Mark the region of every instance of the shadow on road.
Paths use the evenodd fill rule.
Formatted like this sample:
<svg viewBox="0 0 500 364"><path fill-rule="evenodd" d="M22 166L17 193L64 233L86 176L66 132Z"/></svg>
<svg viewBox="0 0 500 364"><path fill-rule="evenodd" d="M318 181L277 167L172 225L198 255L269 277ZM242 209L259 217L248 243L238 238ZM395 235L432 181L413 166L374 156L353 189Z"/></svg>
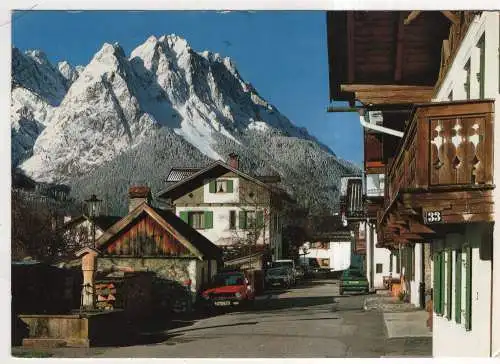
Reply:
<svg viewBox="0 0 500 364"><path fill-rule="evenodd" d="M260 301L255 301L254 306L248 311L264 311L277 310L291 308L303 308L322 305L334 304L334 300L337 296L319 296L317 297L290 297L275 299Z"/></svg>
<svg viewBox="0 0 500 364"><path fill-rule="evenodd" d="M330 285L336 285L337 283L336 281L330 280L305 280L307 281L303 281L299 282L296 288L311 288L319 286Z"/></svg>
<svg viewBox="0 0 500 364"><path fill-rule="evenodd" d="M189 328L178 330L173 331L167 329L163 331L153 332L145 332L141 333L133 343L130 343L126 346L135 345L148 345L153 344L160 343L164 342L173 338L182 337L184 333L209 329L219 328L240 326L249 325L255 325L259 322L255 321L250 322L244 322L232 324L220 325L205 326L193 328ZM191 325L194 323L192 321ZM180 339L176 340L179 341Z"/></svg>

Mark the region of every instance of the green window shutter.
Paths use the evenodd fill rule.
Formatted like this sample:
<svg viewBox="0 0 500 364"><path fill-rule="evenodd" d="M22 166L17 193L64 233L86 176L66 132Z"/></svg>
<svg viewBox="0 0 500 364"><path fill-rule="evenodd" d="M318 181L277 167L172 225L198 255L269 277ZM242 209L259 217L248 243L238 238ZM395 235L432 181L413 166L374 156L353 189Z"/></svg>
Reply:
<svg viewBox="0 0 500 364"><path fill-rule="evenodd" d="M239 228L242 229L246 229L247 224L246 223L246 212L244 211L240 211L239 214Z"/></svg>
<svg viewBox="0 0 500 364"><path fill-rule="evenodd" d="M227 180L227 191L228 193L232 193L233 191L233 180Z"/></svg>
<svg viewBox="0 0 500 364"><path fill-rule="evenodd" d="M261 228L262 227L264 226L264 215L263 211L257 211L256 213L257 227Z"/></svg>
<svg viewBox="0 0 500 364"><path fill-rule="evenodd" d="M212 193L216 193L216 182L217 181L213 180L209 182L209 192Z"/></svg>
<svg viewBox="0 0 500 364"><path fill-rule="evenodd" d="M433 305L434 311L435 313L439 313L439 303L438 305L439 299L439 254L434 252L433 263L434 268L433 273Z"/></svg>
<svg viewBox="0 0 500 364"><path fill-rule="evenodd" d="M229 215L230 221L230 229L235 229L236 227L236 211L232 210L230 212L230 217Z"/></svg>
<svg viewBox="0 0 500 364"><path fill-rule="evenodd" d="M441 252L440 255L440 275L439 273L440 279L440 314L443 315L445 310L444 304L445 290L444 292L446 278L445 269L444 252Z"/></svg>
<svg viewBox="0 0 500 364"><path fill-rule="evenodd" d="M466 298L465 307L465 327L467 331L470 331L472 327L471 322L472 314L471 316L472 293L472 251L470 246L465 249L466 257L466 285L465 300Z"/></svg>
<svg viewBox="0 0 500 364"><path fill-rule="evenodd" d="M448 320L451 320L452 314L452 260L452 251L448 249L447 254L447 263L446 267L447 273L446 281L447 295L447 299L446 316Z"/></svg>
<svg viewBox="0 0 500 364"><path fill-rule="evenodd" d="M181 220L182 220L186 223L188 223L188 211L182 211L181 210L180 215Z"/></svg>
<svg viewBox="0 0 500 364"><path fill-rule="evenodd" d="M443 284L442 253L435 253L434 276L435 280L434 285L434 297L433 299L435 312L440 315L443 313Z"/></svg>
<svg viewBox="0 0 500 364"><path fill-rule="evenodd" d="M455 260L455 294L455 319L456 323L461 323L461 304L462 282L462 263L461 250L457 250Z"/></svg>
<svg viewBox="0 0 500 364"><path fill-rule="evenodd" d="M206 229L213 228L213 212L211 211L205 211L204 214L204 228Z"/></svg>

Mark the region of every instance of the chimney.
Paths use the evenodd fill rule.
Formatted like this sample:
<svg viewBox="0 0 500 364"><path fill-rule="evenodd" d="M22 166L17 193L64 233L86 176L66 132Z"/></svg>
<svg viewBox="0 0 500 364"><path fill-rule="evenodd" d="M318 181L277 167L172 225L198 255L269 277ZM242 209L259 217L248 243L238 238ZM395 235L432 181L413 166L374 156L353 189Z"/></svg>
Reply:
<svg viewBox="0 0 500 364"><path fill-rule="evenodd" d="M149 204L151 203L151 191L149 187L145 186L133 186L129 188L128 197L129 195L129 212L130 212L136 208L141 204L145 202Z"/></svg>
<svg viewBox="0 0 500 364"><path fill-rule="evenodd" d="M237 154L233 153L232 152L229 156L228 165L234 169L239 169L239 158Z"/></svg>

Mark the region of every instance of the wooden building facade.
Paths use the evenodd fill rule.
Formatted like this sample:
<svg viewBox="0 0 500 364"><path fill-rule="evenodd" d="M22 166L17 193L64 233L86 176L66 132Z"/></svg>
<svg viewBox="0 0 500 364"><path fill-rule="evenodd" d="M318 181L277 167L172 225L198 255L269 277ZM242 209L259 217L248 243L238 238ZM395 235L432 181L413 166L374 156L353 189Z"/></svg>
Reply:
<svg viewBox="0 0 500 364"><path fill-rule="evenodd" d="M500 120L494 109L500 98L500 75L499 48L500 28L499 11L396 11L392 12L329 12L327 16L330 69L330 96L332 100L349 102L353 110L359 112L365 140L365 179L373 173L384 173L384 198L377 201L366 199L367 218L375 218L377 245L398 254L401 267L402 289L408 293L413 304L423 306L426 299L432 299L433 356L500 356L500 292L500 251L497 247L500 233L493 223L498 216L495 205L500 202L500 196L495 187L498 183L494 170L500 166L498 158L494 159L494 146L500 136L494 124ZM377 120L370 120L370 112L379 114ZM430 286L432 296L424 295ZM361 103L362 107L354 107L356 102Z"/></svg>

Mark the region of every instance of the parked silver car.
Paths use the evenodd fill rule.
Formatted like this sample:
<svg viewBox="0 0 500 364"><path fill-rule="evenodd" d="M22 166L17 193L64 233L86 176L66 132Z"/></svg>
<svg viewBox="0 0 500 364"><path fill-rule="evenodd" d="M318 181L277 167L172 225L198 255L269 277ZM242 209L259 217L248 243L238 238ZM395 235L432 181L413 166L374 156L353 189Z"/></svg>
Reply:
<svg viewBox="0 0 500 364"><path fill-rule="evenodd" d="M271 268L266 271L265 280L265 284L266 288L270 288L275 286L279 286L289 288L292 284L294 280L293 273L291 269L287 267L277 267L275 268Z"/></svg>

